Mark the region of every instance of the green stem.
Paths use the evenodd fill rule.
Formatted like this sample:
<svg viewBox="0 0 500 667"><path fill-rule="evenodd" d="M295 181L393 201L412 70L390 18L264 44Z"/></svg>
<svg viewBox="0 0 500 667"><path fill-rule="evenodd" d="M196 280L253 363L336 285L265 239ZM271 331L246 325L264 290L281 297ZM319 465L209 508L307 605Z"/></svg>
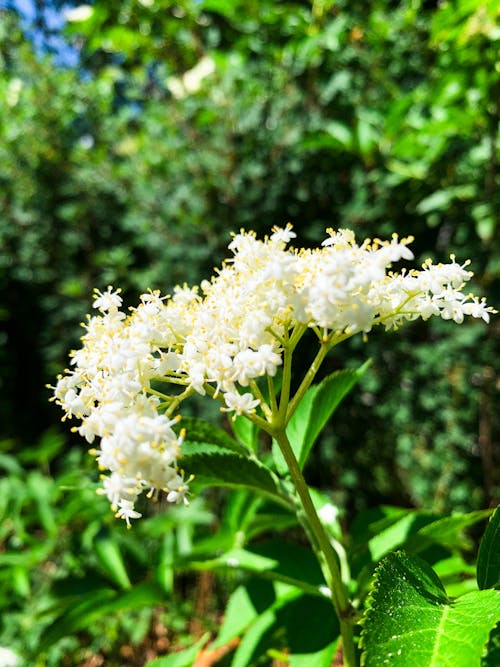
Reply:
<svg viewBox="0 0 500 667"><path fill-rule="evenodd" d="M249 382L249 386L254 396L260 400L260 407L263 413L267 420L268 420L272 417L272 413L262 393L255 380L252 378Z"/></svg>
<svg viewBox="0 0 500 667"><path fill-rule="evenodd" d="M273 414L276 414L278 410L277 402L276 398L276 394L273 376L267 375L268 390L270 406Z"/></svg>
<svg viewBox="0 0 500 667"><path fill-rule="evenodd" d="M173 413L179 406L182 402L184 400L194 394L194 389L187 387L185 391L178 395L174 397L172 401L168 407L165 412L166 416L170 417Z"/></svg>
<svg viewBox="0 0 500 667"><path fill-rule="evenodd" d="M292 331L291 335L285 329L285 338L283 346L284 350L283 361L282 384L280 393L280 397L278 413L278 419L281 423L286 424L286 416L290 398L290 394L292 373L292 361L293 353L299 341L307 329L307 325L297 324Z"/></svg>
<svg viewBox="0 0 500 667"><path fill-rule="evenodd" d="M321 343L320 347L316 356L301 383L293 399L289 402L286 417L286 424L288 422L311 384L323 361L329 349L326 343Z"/></svg>
<svg viewBox="0 0 500 667"><path fill-rule="evenodd" d="M170 403L172 397L147 386L144 386L144 390L149 394L164 399L164 401Z"/></svg>
<svg viewBox="0 0 500 667"><path fill-rule="evenodd" d="M290 400L286 414L286 423L288 423L291 417L297 408L314 379L328 352L335 346L348 338L354 334L341 334L334 337L333 334L329 337L321 340L319 349L316 356L292 399Z"/></svg>
<svg viewBox="0 0 500 667"><path fill-rule="evenodd" d="M285 459L304 511L309 529L307 531L322 566L331 595L331 599L339 619L343 645L344 663L346 667L357 667L354 642L352 607L342 580L338 557L333 548L315 509L305 480L284 429L275 430L273 435L278 444Z"/></svg>

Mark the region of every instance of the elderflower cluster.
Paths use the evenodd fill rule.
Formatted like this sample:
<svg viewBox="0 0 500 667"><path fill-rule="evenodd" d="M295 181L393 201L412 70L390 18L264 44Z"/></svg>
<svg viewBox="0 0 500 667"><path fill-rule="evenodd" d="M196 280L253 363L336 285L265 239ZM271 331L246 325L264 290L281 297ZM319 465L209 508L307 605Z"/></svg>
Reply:
<svg viewBox="0 0 500 667"><path fill-rule="evenodd" d="M359 246L351 230L327 231L328 237L318 249L295 249L287 246L295 236L290 225L259 241L253 232L236 233L228 247L232 255L212 277L194 288L176 287L172 296L161 297L158 291L142 295L138 306L125 315L119 290L96 291L93 307L100 313L87 320L81 348L72 353L72 369L58 378L53 399L63 408L66 417L82 420L76 430L91 444L98 437L100 447L92 450L100 467L110 473L103 477L103 488L118 516L128 521L141 515L134 509L136 498L146 489L150 495L161 489L172 502L186 501L188 485L177 465L182 449L182 437L172 429L177 418L167 417L180 401L178 392L168 396L157 389L159 381L184 386L186 392L208 393L223 403L222 409L235 414L254 414L263 404L256 381L263 376L273 377L283 362L283 351L289 332L296 327L313 328L321 342L368 332L377 324L394 330L407 321L435 316L461 323L466 315L487 321L492 310L484 301L461 291L473 274L451 256L451 263L434 265L429 259L420 270L389 271L395 261L414 259L408 245L412 239L366 240Z"/></svg>
<svg viewBox="0 0 500 667"><path fill-rule="evenodd" d="M71 365L75 368L59 378L54 390L54 399L60 404L68 418L75 417L82 422L75 430L90 443L99 438L99 448L89 450L96 458L100 469L109 471L110 475L102 475L103 491L108 497L114 511L130 525L130 519L142 516L134 509L136 498L146 489L151 496L163 489L168 500L173 502L186 501L188 486L176 464L182 440L171 427L179 420L168 418L159 411L160 399L152 394L151 382L157 376L162 376L177 361L162 349L175 341L176 334L172 327L181 333L185 327L185 305L197 297L194 291L177 289L171 302L167 321L162 300L156 292L142 295L140 305L127 317L121 309L122 301L119 292L110 288L103 293L96 291L93 306L101 313L88 319L82 347L72 353Z"/></svg>

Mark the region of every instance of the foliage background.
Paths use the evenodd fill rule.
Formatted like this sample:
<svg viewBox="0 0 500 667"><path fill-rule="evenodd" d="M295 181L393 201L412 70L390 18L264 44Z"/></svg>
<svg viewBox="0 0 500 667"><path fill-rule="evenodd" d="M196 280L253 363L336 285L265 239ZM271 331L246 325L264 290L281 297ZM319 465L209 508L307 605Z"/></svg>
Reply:
<svg viewBox="0 0 500 667"><path fill-rule="evenodd" d="M15 459L47 433L61 432L57 410L48 404L44 385L65 366L67 350L78 344L78 325L88 311L92 287L121 286L129 303L150 286L168 292L177 282L197 282L223 259L230 232L245 226L264 234L273 226L292 221L302 244L319 242L326 227L352 227L361 236L414 235L416 258L446 261L452 251L463 261L470 256L476 277L474 288L499 308L499 168L500 73L497 59L499 7L494 0L462 0L439 3L420 0L326 0L281 2L245 0L125 0L119 3L96 0L85 14L60 14L71 2L34 3L30 14L23 13L14 2L0 3L0 344L1 380L0 417L3 454ZM326 367L357 366L370 355L375 361L362 386L347 400L321 443L307 476L347 508L347 516L382 501L443 511L486 507L499 498L499 324L495 318L490 326L436 322L414 325L395 335L374 333L366 344L358 338ZM48 474L54 478L66 455L56 447ZM21 459L30 474L48 457ZM208 66L206 76L185 75L201 62Z"/></svg>

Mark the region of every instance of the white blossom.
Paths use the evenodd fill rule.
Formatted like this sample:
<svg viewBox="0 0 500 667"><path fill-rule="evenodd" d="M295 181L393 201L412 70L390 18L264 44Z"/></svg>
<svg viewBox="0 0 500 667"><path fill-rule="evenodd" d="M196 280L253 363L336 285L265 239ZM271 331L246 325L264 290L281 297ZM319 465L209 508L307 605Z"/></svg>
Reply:
<svg viewBox="0 0 500 667"><path fill-rule="evenodd" d="M359 332L369 333L375 325L395 330L408 321L436 316L459 323L469 316L487 321L494 310L483 300L462 291L472 276L467 263L459 264L453 255L449 264L434 264L428 259L419 270L411 268L395 272L393 265L400 260L409 261L414 257L408 246L412 239L364 240L359 246L352 231L327 229L327 239L316 249L294 249L286 246L296 236L289 224L284 229L273 228L271 235L259 241L254 232L239 231L228 244L231 255L212 277L193 287L177 286L169 296L153 290L143 294L137 307L124 312L119 289L95 290L93 306L99 313L86 320L81 348L71 353L71 368L58 378L52 398L63 409L66 418L81 420L74 430L95 447L91 450L103 472L102 493L106 494L115 513L128 523L139 516L134 503L143 491L152 496L163 490L168 501L187 503L190 481L178 467L183 439L174 428L176 420L161 413L166 404L175 407L179 389L210 395L222 402L222 410L237 415L270 414L256 385L260 378L275 376L282 364L287 335L296 327L313 329L321 340L340 340ZM169 396L155 390L157 381L175 384L178 390Z"/></svg>

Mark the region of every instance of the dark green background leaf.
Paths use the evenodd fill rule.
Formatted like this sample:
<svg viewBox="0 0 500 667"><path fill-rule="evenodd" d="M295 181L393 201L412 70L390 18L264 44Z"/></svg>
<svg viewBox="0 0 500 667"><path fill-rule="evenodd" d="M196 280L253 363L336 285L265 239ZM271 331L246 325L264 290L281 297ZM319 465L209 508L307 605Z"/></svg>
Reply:
<svg viewBox="0 0 500 667"><path fill-rule="evenodd" d="M484 589L498 587L500 583L500 507L497 507L489 522L479 548L477 567L477 575L478 585L480 589Z"/></svg>

